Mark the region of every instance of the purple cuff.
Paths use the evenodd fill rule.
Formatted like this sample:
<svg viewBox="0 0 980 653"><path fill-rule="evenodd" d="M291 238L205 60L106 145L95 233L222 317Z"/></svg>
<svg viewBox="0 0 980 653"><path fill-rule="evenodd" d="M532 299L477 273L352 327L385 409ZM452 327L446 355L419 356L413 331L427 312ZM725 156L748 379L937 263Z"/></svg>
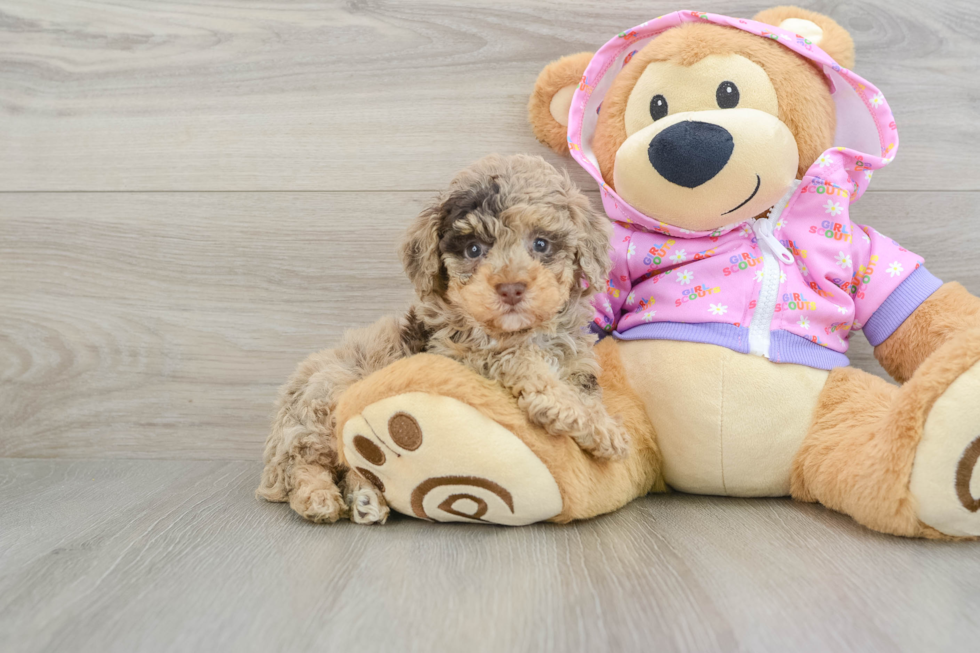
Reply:
<svg viewBox="0 0 980 653"><path fill-rule="evenodd" d="M867 340L875 347L885 341L926 299L943 285L942 281L931 274L921 265L900 284L871 316L862 328Z"/></svg>
<svg viewBox="0 0 980 653"><path fill-rule="evenodd" d="M594 334L598 335L600 340L610 334L603 329L594 321L589 324L589 330Z"/></svg>

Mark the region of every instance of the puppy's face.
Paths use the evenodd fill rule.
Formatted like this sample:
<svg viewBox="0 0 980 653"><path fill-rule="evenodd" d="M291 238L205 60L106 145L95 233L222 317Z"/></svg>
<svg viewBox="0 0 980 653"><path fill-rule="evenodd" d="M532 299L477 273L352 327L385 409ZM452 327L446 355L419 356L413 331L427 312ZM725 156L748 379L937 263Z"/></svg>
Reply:
<svg viewBox="0 0 980 653"><path fill-rule="evenodd" d="M478 209L452 222L441 237L439 248L447 279L446 299L490 332L516 332L534 328L552 319L568 301L576 278L572 245L575 239L572 221L559 208L545 204L523 204L502 209L499 213Z"/></svg>
<svg viewBox="0 0 980 653"><path fill-rule="evenodd" d="M541 158L519 155L512 157L488 156L461 173L438 202L421 213L411 229L402 253L406 269L423 301L438 299L462 317L492 333L512 333L536 329L550 322L572 301L578 301L604 282L609 266L608 254L610 226L605 218L594 213L587 200L571 182Z"/></svg>

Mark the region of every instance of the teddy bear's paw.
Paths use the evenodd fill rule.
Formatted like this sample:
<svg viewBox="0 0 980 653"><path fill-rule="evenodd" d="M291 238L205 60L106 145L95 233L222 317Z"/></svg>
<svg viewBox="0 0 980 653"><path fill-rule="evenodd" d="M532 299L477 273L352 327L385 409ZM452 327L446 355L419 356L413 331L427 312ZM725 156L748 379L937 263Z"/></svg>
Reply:
<svg viewBox="0 0 980 653"><path fill-rule="evenodd" d="M291 508L306 520L316 523L333 523L347 515L347 506L338 488L334 486L328 487L318 487L314 485L301 485L293 490L290 494L289 501Z"/></svg>
<svg viewBox="0 0 980 653"><path fill-rule="evenodd" d="M980 363L976 363L950 385L936 401L927 416L913 466L910 483L910 491L917 499L919 520L948 535L961 536L980 536Z"/></svg>
<svg viewBox="0 0 980 653"><path fill-rule="evenodd" d="M377 489L381 504L407 515L429 520L520 525L546 520L560 513L564 504L556 480L545 465L520 438L470 405L445 396L414 392L390 397L369 405L358 415L348 419L343 428L344 455L348 465ZM357 521L358 500L351 503L351 519Z"/></svg>
<svg viewBox="0 0 980 653"><path fill-rule="evenodd" d="M355 523L365 525L386 523L390 511L381 492L374 485L362 484L357 484L354 488L347 488L346 497L350 520Z"/></svg>

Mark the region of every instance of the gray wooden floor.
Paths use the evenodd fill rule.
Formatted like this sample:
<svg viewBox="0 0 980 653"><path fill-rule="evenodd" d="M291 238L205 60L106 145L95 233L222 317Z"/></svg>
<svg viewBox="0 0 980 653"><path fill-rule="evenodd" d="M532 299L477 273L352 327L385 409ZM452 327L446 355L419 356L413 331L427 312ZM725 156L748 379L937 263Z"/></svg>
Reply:
<svg viewBox="0 0 980 653"><path fill-rule="evenodd" d="M399 518L383 528L311 525L252 497L274 389L306 353L333 344L343 330L405 307L411 294L393 252L400 230L456 169L489 152L534 152L565 165L534 141L526 124L525 100L542 65L563 54L595 48L621 29L684 6L662 1L345 2L121 0L0 0L0 651L613 650L974 651L980 641L980 545L905 541L868 532L838 514L784 500L744 501L678 495L646 498L611 516L567 527L542 525L520 529L426 524ZM856 39L859 72L885 91L903 136L899 156L854 209L856 216L925 256L931 272L980 292L980 109L980 10L973 2L825 1L801 3L834 16ZM693 8L748 17L770 3L711 1ZM854 364L881 375L863 338L854 338ZM594 183L573 167L573 177L591 191Z"/></svg>
<svg viewBox="0 0 980 653"><path fill-rule="evenodd" d="M680 495L648 497L615 514L572 526L537 525L520 529L430 524L403 517L382 528L311 525L275 506L250 499L259 465L253 462L1 460L3 532L0 553L0 648L5 651L304 651L308 650L585 651L657 650L882 651L976 650L980 579L977 546L915 542L872 533L837 514L784 500L724 500Z"/></svg>

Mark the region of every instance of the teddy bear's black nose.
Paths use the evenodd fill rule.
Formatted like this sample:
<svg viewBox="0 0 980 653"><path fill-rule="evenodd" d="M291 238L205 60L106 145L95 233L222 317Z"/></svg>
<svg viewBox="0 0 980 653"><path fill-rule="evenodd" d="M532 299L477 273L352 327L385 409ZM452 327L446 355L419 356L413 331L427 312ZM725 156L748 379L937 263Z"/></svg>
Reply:
<svg viewBox="0 0 980 653"><path fill-rule="evenodd" d="M655 136L648 147L648 157L654 168L668 181L687 188L695 188L715 177L725 166L729 160L734 146L731 134L724 128L715 124L696 121L684 121L668 127Z"/></svg>

